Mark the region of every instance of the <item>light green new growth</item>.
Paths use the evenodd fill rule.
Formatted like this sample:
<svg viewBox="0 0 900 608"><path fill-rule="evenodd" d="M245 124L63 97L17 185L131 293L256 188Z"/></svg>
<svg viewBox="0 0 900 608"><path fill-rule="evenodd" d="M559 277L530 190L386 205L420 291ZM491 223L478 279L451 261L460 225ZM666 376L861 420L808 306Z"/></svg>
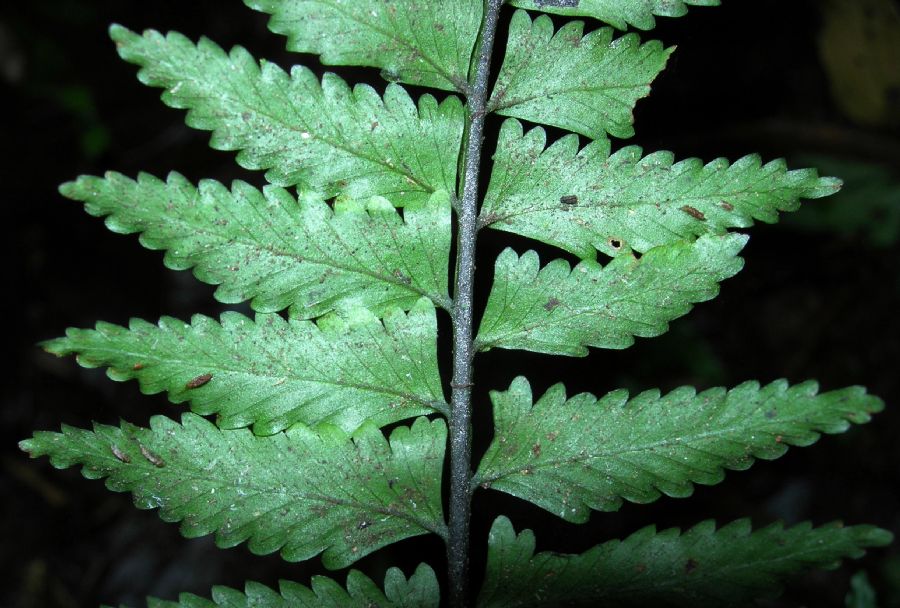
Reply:
<svg viewBox="0 0 900 608"><path fill-rule="evenodd" d="M404 210L403 219L385 197L374 197L365 202L341 198L331 207L319 196L305 192L299 199L281 188L269 186L262 192L243 182L235 182L230 191L214 180L203 180L198 189L177 173L170 174L166 183L144 173L135 181L114 172L104 178L84 176L61 187L63 195L85 203L86 210L94 216L106 216L107 227L118 233L140 232L144 247L166 250L165 265L178 270L193 268L198 279L218 286L216 298L230 304L250 300L254 309L272 313L289 307L292 315L310 319L347 306L363 306L380 315L395 305L409 310L422 295L428 297L438 306L447 306L447 270L450 248L450 200L443 190Z"/></svg>
<svg viewBox="0 0 900 608"><path fill-rule="evenodd" d="M705 236L693 243L681 242L651 250L639 259L632 256L619 256L604 267L592 260L583 260L573 270L565 260L557 259L540 269L537 253L530 251L519 257L509 248L497 258L494 283L480 327L477 340L482 349L497 347L576 356L587 356L589 346L600 348L625 348L633 344L633 336L654 337L668 330L668 322L687 313L694 303L710 300L718 294L718 283L734 275L742 268L743 260L736 256L747 241L746 236L732 234L725 236Z"/></svg>
<svg viewBox="0 0 900 608"><path fill-rule="evenodd" d="M457 98L449 97L440 104L431 96L422 96L417 107L404 89L396 85L388 86L383 100L370 86L358 85L352 89L336 75L327 72L321 81L306 67L293 66L290 75L271 62L258 63L240 46L227 53L205 37L196 45L180 34L148 31L142 36L115 25L110 32L123 59L143 66L138 77L145 84L166 89L161 98L169 106L190 110L185 121L193 128L214 131L210 144L214 149L239 151L237 162L247 169L268 169L266 179L274 185L306 187L329 197L343 193L356 199L382 195L398 206L425 201L435 190L456 191L456 162L464 125L463 106Z"/></svg>
<svg viewBox="0 0 900 608"><path fill-rule="evenodd" d="M272 15L269 30L288 37L287 48L293 51L319 54L321 62L326 65L372 66L382 68L382 75L389 80L442 89L463 91L467 88L470 62L482 20L483 4L481 0L456 0L449 2L422 2L418 0L394 0L388 3L374 3L343 0L296 0L288 3L278 0L243 0L249 7Z"/></svg>
<svg viewBox="0 0 900 608"><path fill-rule="evenodd" d="M46 455L57 469L79 465L88 479L106 478L109 490L132 492L137 508L159 508L162 520L181 523L181 533L190 538L215 533L217 545L227 549L248 540L249 550L260 555L279 551L287 561L302 561L322 553L322 562L330 569L343 568L377 549L406 538L427 533L446 534L439 494L446 432L445 422L418 418L412 426L394 429L389 442L374 425L364 425L352 437L334 427L322 426L314 429L298 424L283 433L260 438L245 430L222 430L197 415L185 413L180 424L162 416L153 417L149 430L123 423L121 428L97 424L93 432L64 426L61 433L39 432L20 446L34 457Z"/></svg>
<svg viewBox="0 0 900 608"><path fill-rule="evenodd" d="M240 46L227 53L210 40L110 28L121 57L140 66L139 80L162 90L164 104L187 110L187 125L212 132L211 147L235 152L243 168L265 170L270 185L191 183L181 175L81 177L60 189L118 233L138 233L143 246L165 251L165 264L217 286L216 299L229 304L248 302L256 318L235 312L183 321L164 316L158 325L134 318L127 328L102 322L43 344L49 352L75 356L85 367L105 367L112 380L137 379L141 390L191 404L181 424L157 415L146 430L128 424L36 433L20 447L60 468L80 465L86 478L105 478L110 490L132 492L138 508L155 508L190 537L214 533L222 548L248 541L249 549L298 561L320 555L327 568L342 568L392 542L433 532L447 546L446 606L487 608L733 606L773 593L786 576L812 566L826 567L890 541L890 533L868 526L769 526L754 533L743 519L718 529L708 520L683 533L649 528L578 554L536 553L532 531L516 535L509 520L499 516L490 533L485 584L473 605L468 572L471 493L485 487L517 496L576 524L623 504L690 495L695 484L718 484L728 468L738 470L868 420L883 404L858 386L820 394L815 383L744 383L733 389L654 391L570 397L559 383L534 402L528 381L519 377L506 392L493 392L495 437L472 475L472 409L478 406L475 353L495 347L585 357L589 347L619 349L665 332L670 322L718 294L719 283L741 271L747 235L731 233L837 191L840 181L754 157L704 162L628 146L613 153L609 137L633 136L633 111L675 49L566 17L596 18L618 29L654 27L655 16L675 17L718 0L245 0L246 5L270 15L269 29L286 36L289 50L317 54L324 65L375 67L389 81L382 95L368 85L350 86L337 75L258 61ZM243 592L218 586L209 600L186 594L177 601L150 600L151 608L284 608L296 606L438 608L442 599L434 571L422 564L408 580L397 568L388 570L383 591L360 572L350 571L346 585L318 576L307 586L283 581L279 591L251 581ZM476 266L490 272L476 254L476 235L485 226L562 248L581 259L574 268L563 258L541 265L537 252L504 250L495 261L493 284L474 340ZM437 354L438 313L449 313L453 370L445 394ZM498 142L483 142L486 115L504 115ZM414 98L398 82L459 93ZM548 146L544 127L525 128L520 120L570 131ZM510 18L504 59L492 50L507 14ZM441 487L446 446L450 451L447 488ZM485 151L495 151L492 167L482 166ZM559 17L503 9L503 4ZM480 204L480 177L489 185Z"/></svg>
<svg viewBox="0 0 900 608"><path fill-rule="evenodd" d="M751 226L754 219L772 223L778 220L778 211L795 211L801 198L818 198L835 193L841 185L835 178L819 178L814 169L788 171L780 159L763 165L757 155L746 156L732 164L722 157L705 165L697 158L674 162L672 153L658 152L643 157L640 147L628 146L610 155L610 141L599 139L580 149L577 136L566 135L545 149L547 133L540 127L523 134L522 124L512 119L502 124L491 181L482 212L482 222L496 229L508 231L560 247L584 259L595 259L597 249L611 257L632 250L643 252L657 246L692 239L707 233L721 234L728 228Z"/></svg>
<svg viewBox="0 0 900 608"><path fill-rule="evenodd" d="M694 483L712 485L723 481L724 469L743 470L751 466L755 458L774 459L783 455L790 445L807 446L817 441L819 434L844 432L851 423L868 423L871 414L882 410L884 404L858 386L821 394L813 381L790 387L784 379L762 387L756 382L747 382L729 391L722 388L710 389L698 394L692 387L682 387L662 396L656 390L644 392L630 399L623 389L598 399L586 392L567 399L563 384L554 385L533 405L531 388L526 378L519 377L506 392L492 392L496 436L481 461L473 482L528 500L568 521L586 523L591 510L614 511L626 500L639 503L653 502L662 494L675 497L691 496Z"/></svg>
<svg viewBox="0 0 900 608"><path fill-rule="evenodd" d="M408 580L398 568L387 569L383 593L370 578L356 570L350 570L345 588L330 578L322 576L314 576L309 587L287 581L281 581L278 592L260 583L248 582L243 592L225 587L213 587L211 601L192 594L182 594L178 601L149 600L147 608L373 608L438 608L440 598L437 580L433 570L422 563Z"/></svg>
<svg viewBox="0 0 900 608"><path fill-rule="evenodd" d="M535 553L535 536L529 529L516 535L508 518L498 517L489 535L486 579L477 603L477 608L535 608L561 605L586 608L601 605L606 608L645 607L726 608L745 605L756 597L777 595L781 582L789 575L813 567L834 568L842 557L861 557L864 548L883 546L891 541L890 533L871 526L843 526L839 523L813 528L808 522L785 529L782 524L774 524L753 532L749 520L737 520L716 530L715 521L703 521L682 534L676 527L659 532L651 525L620 541L609 541L579 555Z"/></svg>
<svg viewBox="0 0 900 608"><path fill-rule="evenodd" d="M220 322L197 314L190 325L167 316L157 325L133 318L129 328L99 322L96 330L69 329L66 337L46 342L43 348L57 355L77 354L79 363L87 367L109 366L108 374L115 380L138 379L145 394L167 391L173 403L190 401L193 412L203 415L216 414L219 428L230 429L252 425L255 433L267 436L299 422L310 426L326 422L351 432L368 421L378 427L422 414L446 410L437 364L436 349L437 328L433 306L423 298L408 315L397 309L389 310L382 321L363 308L344 315L329 315L316 321L285 320L276 314L259 314L255 322L238 313L226 312Z"/></svg>
<svg viewBox="0 0 900 608"><path fill-rule="evenodd" d="M613 40L613 30L605 28L583 35L584 22L569 22L554 34L553 23L548 16L539 16L533 23L525 11L516 11L510 25L510 42L488 106L499 114L560 127L595 139L604 138L607 133L622 138L634 136L632 110L637 100L649 94L651 82L663 68L672 49L665 49L658 40L641 45L637 35L631 34Z"/></svg>

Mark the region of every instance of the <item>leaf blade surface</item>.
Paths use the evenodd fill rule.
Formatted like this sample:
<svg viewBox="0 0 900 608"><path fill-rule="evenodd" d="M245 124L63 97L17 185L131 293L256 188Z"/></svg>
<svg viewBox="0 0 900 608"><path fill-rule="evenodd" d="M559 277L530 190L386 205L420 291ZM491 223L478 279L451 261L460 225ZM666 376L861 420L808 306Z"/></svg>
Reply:
<svg viewBox="0 0 900 608"><path fill-rule="evenodd" d="M693 484L713 485L722 481L726 470L745 470L758 458L775 459L785 454L789 446L809 446L820 434L845 432L851 423L868 423L871 414L883 410L883 402L857 386L821 394L813 381L792 386L782 379L762 387L756 382L747 382L727 391L721 387L698 393L690 387L681 387L661 397L659 391L646 391L630 399L626 391L614 391L599 399L586 392L567 399L562 383L552 387L534 404L529 381L519 376L506 392L493 392L495 437L482 459L473 483L502 491L531 502L571 522L586 523L591 510L616 511L625 500L640 503L652 502L661 496L686 497L693 493Z"/></svg>
<svg viewBox="0 0 900 608"><path fill-rule="evenodd" d="M244 168L266 170L268 182L280 186L314 190L328 198L340 194L363 199L380 194L399 206L422 201L438 189L455 193L457 161L464 124L462 103L454 96L439 104L430 94L422 97L417 106L400 85L389 85L383 99L370 87L362 84L352 89L339 77L327 72L320 81L309 69L296 65L289 74L271 62L259 63L240 46L227 53L205 37L195 44L180 34L148 31L142 36L115 25L110 30L122 59L142 66L137 76L145 85L164 88L162 99L168 106L190 110L185 121L193 128L212 131L211 148L238 152L237 161Z"/></svg>
<svg viewBox="0 0 900 608"><path fill-rule="evenodd" d="M420 564L408 580L398 568L390 568L386 575L384 593L373 581L358 570L350 570L344 587L328 576L314 576L309 586L282 580L277 590L255 582L246 582L244 592L222 586L215 586L212 591L212 598L208 600L193 594L183 593L177 601L167 601L151 598L148 602L148 608L369 608L376 606L383 608L438 608L439 592L437 580L433 570L425 564Z"/></svg>
<svg viewBox="0 0 900 608"><path fill-rule="evenodd" d="M286 561L307 560L321 553L326 568L339 569L388 544L430 532L442 534L445 528L440 500L440 480L446 430L444 423L420 418L410 427L397 427L388 441L374 425L365 425L351 437L335 427L322 426L315 430L300 424L271 437L256 437L247 430L221 430L197 415L185 413L181 424L161 416L152 417L149 430L122 423L122 428L96 424L93 431L64 426L61 433L39 432L19 446L34 457L46 455L57 469L82 464L82 474L89 479L105 478L110 491L132 491L137 508L159 508L162 520L181 523L181 533L189 538L215 533L218 547L229 548L248 540L249 549L258 555L280 551Z"/></svg>
<svg viewBox="0 0 900 608"><path fill-rule="evenodd" d="M498 348L521 349L550 354L586 356L588 347L621 349L631 345L636 337L653 337L666 332L669 321L686 314L695 303L709 300L717 295L719 282L736 274L742 268L742 259L736 256L748 239L742 235L731 234L723 236L705 236L693 243L682 242L652 249L639 259L632 256L619 256L603 267L591 260L583 260L573 270L565 260L557 259L541 268L537 254L531 250L520 257L511 249L503 251L496 261L494 283L479 330L477 343L481 349Z"/></svg>
<svg viewBox="0 0 900 608"><path fill-rule="evenodd" d="M384 197L373 197L365 202L339 198L332 207L316 194L306 193L297 198L281 188L270 186L261 191L239 180L229 190L214 180L203 180L197 188L177 172L169 175L166 182L144 173L135 181L112 171L104 177L85 176L61 186L61 192L70 199L81 201L90 215L103 216L108 227L117 233L141 233L140 240L145 247L166 250L165 265L176 270L191 268L200 280L219 286L214 296L227 304L250 300L255 311L274 312L290 307L292 317L313 318L343 307L365 307L379 315L396 306L409 310L424 295L439 305L447 306L447 272L451 235L450 196L442 190L405 210L402 217Z"/></svg>
<svg viewBox="0 0 900 608"><path fill-rule="evenodd" d="M165 391L174 403L190 401L192 410L203 415L216 414L220 428L233 429L252 425L256 434L271 435L299 422L310 426L326 422L351 432L368 421L379 427L445 407L437 362L437 328L434 309L424 298L408 315L395 308L381 321L361 308L344 317L333 316L319 321L285 320L275 314L259 314L255 322L236 312L226 312L220 322L197 314L190 324L166 316L156 325L134 318L128 328L100 322L95 330L69 329L66 337L46 342L44 348L59 356L76 353L80 364L87 367L109 367L108 375L115 380L138 379L143 393L152 394Z"/></svg>
<svg viewBox="0 0 900 608"><path fill-rule="evenodd" d="M510 0L511 5L519 8L539 11L566 16L586 16L606 22L621 30L626 30L629 24L647 31L655 26L654 16L679 17L687 14L688 6L719 6L719 0Z"/></svg>
<svg viewBox="0 0 900 608"><path fill-rule="evenodd" d="M271 31L288 37L287 48L292 51L319 54L324 65L378 66L386 78L411 84L449 90L464 90L481 21L483 5L479 0L460 0L452 2L422 2L418 0L399 0L389 3L360 0L345 3L338 0L244 0L252 8L272 15L268 26Z"/></svg>
<svg viewBox="0 0 900 608"><path fill-rule="evenodd" d="M782 582L790 575L811 568L834 568L841 559L862 557L865 548L883 546L891 542L892 536L888 531L865 525L843 527L839 522L815 528L808 522L788 528L778 523L753 531L749 520L737 520L717 529L714 520L704 521L684 532L674 528L659 532L651 525L622 540L612 540L576 556L546 552L535 554L535 537L530 529L516 535L510 520L500 516L493 524L489 537L487 576L476 604L477 608L533 608L561 605L586 608L599 605L612 608L655 606L692 608L696 606L727 607L747 604L756 598L777 596Z"/></svg>
<svg viewBox="0 0 900 608"><path fill-rule="evenodd" d="M832 194L840 188L840 180L819 177L812 169L788 170L781 159L764 164L757 155L748 155L731 164L723 157L705 164L695 157L675 163L672 154L660 151L643 157L641 149L631 145L611 154L608 140L596 141L579 150L578 137L566 136L545 149L546 134L540 127L524 133L520 122L511 119L503 123L481 220L493 228L525 236L564 249L584 259L595 259L597 250L613 257L631 250L644 252L654 247L707 234L723 234L728 229L750 227L755 219L769 223L778 221L778 212L798 210L800 198L818 198Z"/></svg>
<svg viewBox="0 0 900 608"><path fill-rule="evenodd" d="M607 133L625 139L634 135L632 111L637 100L649 94L651 82L663 69L671 51L655 40L642 45L636 34L629 34L614 40L612 30L605 27L583 36L583 21L568 22L555 33L549 16L541 15L532 22L526 11L517 11L512 18L506 54L489 102L489 107L499 114L558 127L596 139L605 138Z"/></svg>

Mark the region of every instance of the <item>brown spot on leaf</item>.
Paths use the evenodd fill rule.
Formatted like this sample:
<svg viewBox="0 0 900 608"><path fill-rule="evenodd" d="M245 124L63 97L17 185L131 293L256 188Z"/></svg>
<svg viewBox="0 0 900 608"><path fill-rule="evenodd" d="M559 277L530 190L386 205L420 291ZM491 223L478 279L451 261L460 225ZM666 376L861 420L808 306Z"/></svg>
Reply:
<svg viewBox="0 0 900 608"><path fill-rule="evenodd" d="M131 458L126 454L119 449L116 445L111 445L110 447L113 454L118 460L126 464L131 462Z"/></svg>
<svg viewBox="0 0 900 608"><path fill-rule="evenodd" d="M568 205L577 205L579 201L577 195L565 195L559 199L561 204Z"/></svg>
<svg viewBox="0 0 900 608"><path fill-rule="evenodd" d="M720 207L726 211L730 211L729 212L734 210L734 206L726 201L721 201L720 203Z"/></svg>
<svg viewBox="0 0 900 608"><path fill-rule="evenodd" d="M693 573L699 566L699 562L692 558L690 558L686 561L684 569L685 574L689 575Z"/></svg>
<svg viewBox="0 0 900 608"><path fill-rule="evenodd" d="M551 297L542 307L549 312L551 312L561 304L561 301L554 297Z"/></svg>
<svg viewBox="0 0 900 608"><path fill-rule="evenodd" d="M157 455L152 452L143 445L139 444L141 454L144 458L155 466L159 468L164 467L165 465L164 461Z"/></svg>
<svg viewBox="0 0 900 608"><path fill-rule="evenodd" d="M608 241L609 246L614 249L617 250L621 248L623 244L621 240L617 238L613 237L611 237Z"/></svg>
<svg viewBox="0 0 900 608"><path fill-rule="evenodd" d="M775 442L778 443L782 443L783 441L783 436L781 435L777 435L775 438Z"/></svg>
<svg viewBox="0 0 900 608"><path fill-rule="evenodd" d="M542 450L541 446L539 443L535 443L531 449L531 452L532 456L536 458L540 457Z"/></svg>
<svg viewBox="0 0 900 608"><path fill-rule="evenodd" d="M132 368L133 371L137 371L141 370L145 367L143 363L138 362L133 365Z"/></svg>
<svg viewBox="0 0 900 608"><path fill-rule="evenodd" d="M213 375L210 373L205 373L194 378L185 384L186 389L193 389L198 388L208 383L212 379Z"/></svg>
<svg viewBox="0 0 900 608"><path fill-rule="evenodd" d="M370 130L373 131L379 126L379 122L378 121L374 121L371 123Z"/></svg>
<svg viewBox="0 0 900 608"><path fill-rule="evenodd" d="M395 269L392 274L397 280L405 285L410 285L412 281L411 278L406 275L398 269Z"/></svg>
<svg viewBox="0 0 900 608"><path fill-rule="evenodd" d="M705 215L697 209L688 205L686 205L679 208L684 212L698 220L705 221L706 219Z"/></svg>
<svg viewBox="0 0 900 608"><path fill-rule="evenodd" d="M549 433L546 436L549 441L554 441L558 437L559 433L558 431L553 431Z"/></svg>
<svg viewBox="0 0 900 608"><path fill-rule="evenodd" d="M241 113L241 117L244 122L248 122L250 120L251 116L250 112L245 112Z"/></svg>

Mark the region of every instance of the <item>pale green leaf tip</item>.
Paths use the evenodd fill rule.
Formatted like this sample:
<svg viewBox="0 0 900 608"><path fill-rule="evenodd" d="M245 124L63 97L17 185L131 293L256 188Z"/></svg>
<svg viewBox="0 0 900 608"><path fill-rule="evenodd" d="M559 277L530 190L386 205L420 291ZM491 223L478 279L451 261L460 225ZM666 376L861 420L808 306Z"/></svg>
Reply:
<svg viewBox="0 0 900 608"><path fill-rule="evenodd" d="M117 43L125 43L130 41L139 36L138 34L119 24L114 23L110 25L108 30L110 38Z"/></svg>

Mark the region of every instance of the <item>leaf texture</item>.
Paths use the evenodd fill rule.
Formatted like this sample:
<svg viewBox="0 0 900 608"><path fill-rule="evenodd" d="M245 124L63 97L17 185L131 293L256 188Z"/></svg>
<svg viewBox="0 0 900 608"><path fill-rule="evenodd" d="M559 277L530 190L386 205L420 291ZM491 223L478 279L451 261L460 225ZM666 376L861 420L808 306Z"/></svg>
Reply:
<svg viewBox="0 0 900 608"><path fill-rule="evenodd" d="M403 539L431 532L444 534L440 489L446 428L444 422L418 418L412 426L394 429L389 442L374 425L364 425L352 438L335 427L323 426L314 430L301 424L271 437L256 437L247 430L221 430L197 415L185 413L181 424L161 416L152 417L149 430L123 423L121 428L96 424L92 431L63 426L62 433L38 432L19 446L34 457L46 455L57 469L81 464L85 478L105 478L110 491L132 491L137 508L159 508L162 520L181 523L181 533L192 538L215 532L217 546L227 549L248 540L250 550L258 555L279 551L287 561L301 561L322 553L323 564L330 569L342 568L380 548Z"/></svg>
<svg viewBox="0 0 900 608"><path fill-rule="evenodd" d="M586 392L567 399L563 384L554 385L533 405L531 386L525 378L518 377L507 392L492 392L496 436L484 455L473 483L502 491L531 502L567 520L584 524L592 510L616 511L624 500L648 504L663 494L675 497L689 497L695 483L710 485L723 481L725 469L744 470L751 466L755 458L774 459L783 455L790 445L809 446L823 433L845 432L851 423L868 423L871 414L882 410L882 400L866 394L861 386L818 394L818 384L809 382L791 386L783 379L762 387L757 382L746 382L731 390L716 388L699 393L690 387L681 387L661 397L659 390L646 391L629 400L626 390L614 391L599 399Z"/></svg>
<svg viewBox="0 0 900 608"><path fill-rule="evenodd" d="M719 282L734 275L741 269L743 262L737 255L748 239L742 235L731 234L723 236L705 236L692 243L682 242L652 249L639 259L631 256L619 256L604 267L592 260L584 260L573 269L562 259L554 260L541 269L538 254L531 250L520 257L511 249L504 250L496 261L494 283L479 330L477 344L483 350L495 347L585 357L589 347L622 349L632 345L635 337L655 337L667 331L667 322L688 313L694 303L710 300L717 295Z"/></svg>
<svg viewBox="0 0 900 608"><path fill-rule="evenodd" d="M624 139L634 135L632 112L637 100L649 94L651 81L663 70L672 49L664 49L660 41L652 41L642 45L637 35L629 34L613 40L613 30L605 27L583 36L584 23L580 21L567 22L555 34L551 19L544 14L532 21L525 11L517 11L512 18L506 55L488 106L500 114L567 129L594 139L605 138L607 133Z"/></svg>
<svg viewBox="0 0 900 608"><path fill-rule="evenodd" d="M288 321L276 314L259 314L255 321L233 311L222 314L221 323L202 315L194 315L191 325L170 317L161 318L159 326L134 318L128 328L100 322L95 330L69 329L65 337L44 343L44 348L55 355L77 354L79 363L87 367L108 367L108 375L115 380L138 379L142 392L150 394L166 391L174 403L189 401L194 412L203 415L216 414L218 427L230 429L252 425L255 434L270 435L296 424L315 425L325 421L350 433L368 421L379 427L415 416L445 409L436 353L437 326L433 306L424 298L408 315L397 309L388 312L383 323L362 308L342 316L332 315L315 322L292 319Z"/></svg>
<svg viewBox="0 0 900 608"><path fill-rule="evenodd" d="M244 0L251 8L272 14L268 29L288 37L287 48L292 51L320 54L322 63L326 65L371 66L381 68L386 79L448 90L466 90L471 61L482 18L483 4L480 0L456 0L452 2L423 2L419 0L395 0L391 2L372 0Z"/></svg>
<svg viewBox="0 0 900 608"><path fill-rule="evenodd" d="M382 100L371 86L359 85L352 89L337 75L326 73L320 82L311 70L301 66L293 67L289 75L272 62L257 63L245 49L236 46L229 54L205 37L196 45L178 33L163 34L150 30L142 36L116 25L110 32L123 59L141 66L138 77L145 85L164 88L163 101L170 107L188 109L187 124L194 128L213 131L210 145L217 150L238 150L237 162L247 169L267 169L266 178L275 185L317 190L327 198L342 193L357 199L381 194L399 206L426 199L437 189L455 193L457 164L464 122L464 109L458 98L451 97L439 104L432 96L422 96L417 108L405 90L397 84L389 85Z"/></svg>
<svg viewBox="0 0 900 608"><path fill-rule="evenodd" d="M149 600L147 608L374 608L438 608L440 598L438 584L434 571L427 565L421 564L408 580L398 568L390 568L386 574L384 592L369 578L357 570L351 570L347 576L346 589L331 578L323 576L314 576L309 587L288 581L281 581L278 592L260 583L248 582L243 592L223 586L213 587L211 601L192 594L182 594L178 601Z"/></svg>
<svg viewBox="0 0 900 608"><path fill-rule="evenodd" d="M332 208L320 196L304 192L298 199L282 188L270 186L261 191L239 180L229 189L214 180L201 181L198 188L176 172L169 175L166 183L148 174L140 174L136 182L118 173L107 173L105 177L83 176L60 187L65 196L85 203L86 210L94 216L106 216L107 227L118 233L141 232L141 243L148 248L166 250L165 265L176 270L191 268L200 280L219 286L215 295L221 302L236 303L251 299L254 310L273 312L290 307L292 317L313 318L336 309L363 306L380 315L391 307L411 308L423 294L439 305L447 306L447 275L451 235L450 196L441 190L423 202L405 208L402 217L384 197L372 197L366 202L339 197Z"/></svg>
<svg viewBox="0 0 900 608"><path fill-rule="evenodd" d="M841 186L836 178L820 178L814 169L787 170L783 159L763 164L757 155L749 155L731 164L722 157L704 165L700 159L692 158L676 162L670 152L657 152L643 157L640 147L628 146L611 155L608 140L595 141L580 150L577 136L565 136L545 149L546 132L538 127L523 135L522 125L514 119L503 122L481 220L495 229L511 232L557 246L584 259L595 259L597 249L611 257L630 250L644 252L650 248L710 233L723 234L728 228L752 226L754 219L770 223L778 221L778 212L798 210L800 198L818 198L835 193Z"/></svg>
<svg viewBox="0 0 900 608"><path fill-rule="evenodd" d="M586 16L601 20L621 30L625 30L630 25L647 31L655 26L654 16L677 17L686 15L689 6L719 6L719 0L508 0L511 5L520 8L539 11L566 16Z"/></svg>
<svg viewBox="0 0 900 608"><path fill-rule="evenodd" d="M811 568L834 568L842 559L862 557L865 548L882 546L891 542L892 534L872 526L845 526L835 523L816 528L806 522L787 529L779 522L753 532L749 520L738 520L717 529L714 521L705 521L682 533L676 527L659 532L652 526L642 529L625 539L607 542L579 555L568 555L546 552L535 554L535 537L530 529L517 535L508 519L500 516L493 525L489 537L487 576L477 603L477 608L533 608L553 606L621 608L626 607L730 607L747 605L755 598L777 596L786 577Z"/></svg>

